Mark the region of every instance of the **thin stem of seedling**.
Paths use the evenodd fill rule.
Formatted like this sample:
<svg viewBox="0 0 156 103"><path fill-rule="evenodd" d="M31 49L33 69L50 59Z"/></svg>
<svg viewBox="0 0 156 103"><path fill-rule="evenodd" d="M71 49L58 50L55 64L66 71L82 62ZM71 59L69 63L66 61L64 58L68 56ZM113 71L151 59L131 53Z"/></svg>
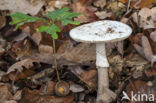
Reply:
<svg viewBox="0 0 156 103"><path fill-rule="evenodd" d="M54 58L54 65L56 70L57 76L58 81L60 82L61 80L59 75L57 63L56 58L56 49L55 40L53 38L53 46Z"/></svg>

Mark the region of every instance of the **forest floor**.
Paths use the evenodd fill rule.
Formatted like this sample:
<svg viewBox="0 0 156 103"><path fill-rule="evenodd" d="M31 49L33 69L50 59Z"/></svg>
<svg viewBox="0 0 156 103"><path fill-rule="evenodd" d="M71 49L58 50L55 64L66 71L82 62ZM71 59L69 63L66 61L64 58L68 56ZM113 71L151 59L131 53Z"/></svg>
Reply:
<svg viewBox="0 0 156 103"><path fill-rule="evenodd" d="M80 21L81 25L101 20L114 20L122 22L130 26L133 31L130 37L123 41L112 43L107 43L106 46L107 55L110 66L108 69L109 77L109 88L117 95L115 99L113 99L111 103L150 103L150 96L153 95L156 97L156 28L156 0L14 0L10 1L4 0L0 0L0 103L96 103L98 84L97 86L98 75L95 63L96 57L95 44L90 44L77 42L71 39L69 35L70 30L76 27L75 25L68 25L61 28L61 32L59 33L59 39L56 40L56 55L59 75L62 82L58 85L61 88L57 88L58 84L58 79L55 67L53 40L49 34L48 36L45 32L39 33L34 28L44 24L41 22L27 23L20 27L16 30L14 25L9 24L12 20L8 14L18 11L27 14L35 16L42 17L49 12L60 8L69 7L72 12L82 13L86 14L74 18L74 21ZM121 100L125 92L129 96L130 100ZM147 94L147 98L142 100L141 94ZM132 100L132 93L136 95L137 100ZM99 100L97 103L101 103ZM156 103L156 101L151 102Z"/></svg>

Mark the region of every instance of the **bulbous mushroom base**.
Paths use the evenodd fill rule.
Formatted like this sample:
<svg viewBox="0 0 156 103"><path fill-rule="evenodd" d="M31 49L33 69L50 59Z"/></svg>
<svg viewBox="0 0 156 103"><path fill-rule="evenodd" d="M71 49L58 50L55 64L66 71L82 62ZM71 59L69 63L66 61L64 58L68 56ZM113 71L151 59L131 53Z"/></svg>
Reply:
<svg viewBox="0 0 156 103"><path fill-rule="evenodd" d="M99 67L97 68L98 72L98 88L97 97L97 101L101 101L103 103L109 103L116 98L116 94L109 89L109 80L108 71L107 67Z"/></svg>
<svg viewBox="0 0 156 103"><path fill-rule="evenodd" d="M97 95L97 97L96 101L102 103L109 103L113 101L116 97L116 94L109 89L107 87L106 89L105 87L104 92L105 93Z"/></svg>

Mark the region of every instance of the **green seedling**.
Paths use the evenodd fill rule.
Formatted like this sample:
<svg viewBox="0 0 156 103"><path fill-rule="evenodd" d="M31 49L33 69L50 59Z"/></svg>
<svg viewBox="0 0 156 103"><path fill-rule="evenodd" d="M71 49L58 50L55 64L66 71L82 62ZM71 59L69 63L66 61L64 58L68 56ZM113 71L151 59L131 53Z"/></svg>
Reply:
<svg viewBox="0 0 156 103"><path fill-rule="evenodd" d="M55 62L55 66L57 74L57 77L60 82L59 72L58 74L57 65L55 54L56 54L55 47L55 39L58 39L58 34L56 33L61 32L61 30L57 24L54 22L59 21L60 21L63 27L64 26L65 26L69 24L79 25L80 23L81 22L73 21L73 18L78 16L82 14L80 13L78 13L70 12L70 8L63 8L61 9L57 9L59 10L52 11L45 15L45 17L43 18L41 17L37 17L31 16L18 12L13 13L8 16L11 16L12 20L10 23L12 25L16 25L16 29L18 29L18 28L26 23L32 23L38 21L42 21L46 23L48 25L42 25L38 28L37 29L35 28L37 32L47 32L45 33L50 34L53 39L54 56ZM45 18L49 19L53 22L49 22L49 20L43 19Z"/></svg>
<svg viewBox="0 0 156 103"><path fill-rule="evenodd" d="M49 25L42 25L38 28L36 29L38 33L39 32L46 32L46 33L51 35L53 39L58 39L58 35L57 32L61 32L60 28L55 23L56 20L61 22L62 26L65 26L69 24L79 25L80 23L81 22L73 21L73 18L78 16L82 14L80 13L75 13L68 11L71 9L69 8L63 8L61 9L57 9L59 10L52 11L45 15L45 17L50 19L53 22L51 23L46 23ZM11 15L12 20L13 21L9 23L12 25L16 25L16 29L18 28L26 23L31 23L39 20L45 22L49 22L46 19L39 17L30 16L19 12L16 12L9 15L10 17Z"/></svg>

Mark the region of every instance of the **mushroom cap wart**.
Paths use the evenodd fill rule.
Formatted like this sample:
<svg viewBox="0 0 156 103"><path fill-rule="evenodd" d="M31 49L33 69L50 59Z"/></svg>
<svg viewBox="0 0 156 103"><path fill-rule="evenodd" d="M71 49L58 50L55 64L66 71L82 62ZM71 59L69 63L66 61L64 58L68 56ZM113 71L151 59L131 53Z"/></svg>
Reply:
<svg viewBox="0 0 156 103"><path fill-rule="evenodd" d="M132 29L127 25L121 22L108 20L104 20L102 21L98 21L91 23L82 25L75 28L70 31L70 34L71 38L77 41L89 43L98 43L109 42L113 42L123 40L129 37L132 32Z"/></svg>

